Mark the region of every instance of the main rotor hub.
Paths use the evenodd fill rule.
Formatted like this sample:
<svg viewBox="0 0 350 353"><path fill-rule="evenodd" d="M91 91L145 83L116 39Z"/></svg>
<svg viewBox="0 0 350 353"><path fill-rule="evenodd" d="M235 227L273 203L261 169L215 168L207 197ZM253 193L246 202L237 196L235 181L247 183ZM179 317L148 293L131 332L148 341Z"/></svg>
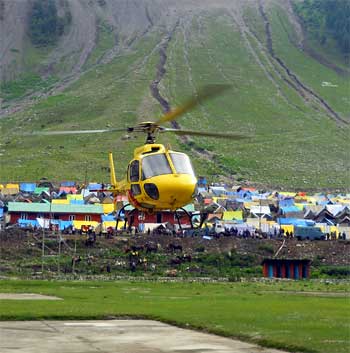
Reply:
<svg viewBox="0 0 350 353"><path fill-rule="evenodd" d="M155 143L156 135L157 132L164 129L165 128L163 128L154 122L141 122L134 128L129 128L133 130L131 131L138 132L143 132L147 134L146 140L146 144L151 144Z"/></svg>

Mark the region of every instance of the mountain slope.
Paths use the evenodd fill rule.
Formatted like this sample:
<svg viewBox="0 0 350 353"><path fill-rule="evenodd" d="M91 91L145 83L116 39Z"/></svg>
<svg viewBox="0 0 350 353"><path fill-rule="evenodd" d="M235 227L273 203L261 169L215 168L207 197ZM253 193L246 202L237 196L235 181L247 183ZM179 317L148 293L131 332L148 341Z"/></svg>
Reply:
<svg viewBox="0 0 350 353"><path fill-rule="evenodd" d="M128 126L139 121L156 119L167 106L175 107L205 84L216 83L232 84L232 89L216 99L199 105L197 109L177 120L181 127L222 131L236 131L254 138L238 142L204 138L178 139L173 136L162 136L160 140L189 153L199 174L228 177L239 181L246 180L259 185L302 188L344 188L350 185L350 163L347 146L349 134L349 72L338 57L331 67L320 60L325 54L319 49L317 58L306 51L303 31L288 2L270 1L200 1L167 1L81 1L69 0L68 4L72 15L72 24L56 46L48 50L45 60L39 59L27 72L39 73L41 80L29 96L15 100L8 100L9 82L0 94L4 99L2 106L0 160L0 181L34 179L44 176L58 179L71 178L83 181L87 173L88 178L108 180L106 152L111 149L115 152L117 172L122 174L135 146L143 142L144 136L126 143L117 135L20 137L20 133L36 130L81 129ZM21 70L14 69L13 74L21 76ZM1 58L6 57L2 49ZM7 63L1 59L2 67Z"/></svg>

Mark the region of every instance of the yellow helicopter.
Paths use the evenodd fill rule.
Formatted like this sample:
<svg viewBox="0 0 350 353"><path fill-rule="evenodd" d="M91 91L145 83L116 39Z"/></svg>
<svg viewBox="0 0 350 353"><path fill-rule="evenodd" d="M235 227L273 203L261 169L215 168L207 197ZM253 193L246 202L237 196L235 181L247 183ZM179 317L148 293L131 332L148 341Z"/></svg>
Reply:
<svg viewBox="0 0 350 353"><path fill-rule="evenodd" d="M165 114L155 122L149 121L140 123L135 126L121 129L115 128L100 130L56 131L38 133L48 135L103 133L107 132L124 131L128 133L146 133L147 137L144 145L135 149L133 159L129 162L125 179L117 181L114 168L113 155L109 152L109 160L111 175L111 190L115 195L120 194L127 195L130 203L133 207L141 211L150 213L163 210L169 210L174 211L192 202L196 194L196 188L197 180L189 157L184 153L171 150L170 147L155 143L156 137L159 133L169 132L181 135L206 136L220 138L241 139L247 137L238 134L207 132L162 127L161 124L172 121L193 108L205 99L215 96L227 89L229 85L209 85L202 88L197 95L189 100L183 105Z"/></svg>

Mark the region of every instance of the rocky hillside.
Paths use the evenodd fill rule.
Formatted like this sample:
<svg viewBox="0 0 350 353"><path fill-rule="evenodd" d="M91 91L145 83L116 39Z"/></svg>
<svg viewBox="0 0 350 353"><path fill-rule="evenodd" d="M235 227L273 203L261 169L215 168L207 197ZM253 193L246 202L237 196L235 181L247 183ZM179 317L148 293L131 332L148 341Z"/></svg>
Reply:
<svg viewBox="0 0 350 353"><path fill-rule="evenodd" d="M67 178L82 180L85 173L90 178L106 180L107 149L118 151L117 172L122 173L134 147L143 142L143 136L127 145L119 139L120 135L48 138L35 136L23 138L22 135L34 130L75 129L128 126L139 121L154 119L163 112L180 104L188 97L196 95L201 86L212 83L229 83L232 89L214 100L200 104L198 109L178 120L178 127L235 131L254 138L239 143L202 138L187 140L171 137L161 140L189 153L199 174L261 185L309 189L326 188L344 188L350 185L350 163L347 146L349 131L350 103L348 97L350 71L343 55L328 41L325 47L307 37L299 19L293 12L293 1L263 0L174 1L162 0L0 0L0 79L1 83L0 100L0 163L8 168L0 169L0 181L31 180L45 176L59 180Z"/></svg>

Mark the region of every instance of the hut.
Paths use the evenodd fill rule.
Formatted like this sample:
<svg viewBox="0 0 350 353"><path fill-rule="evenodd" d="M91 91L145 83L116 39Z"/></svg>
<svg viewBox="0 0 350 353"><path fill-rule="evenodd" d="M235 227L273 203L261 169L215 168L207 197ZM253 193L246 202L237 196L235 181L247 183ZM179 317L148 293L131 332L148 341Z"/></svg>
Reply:
<svg viewBox="0 0 350 353"><path fill-rule="evenodd" d="M310 277L310 270L311 260L307 259L274 259L268 258L263 260L262 264L263 268L263 276L270 278L278 278L301 279L306 279Z"/></svg>

